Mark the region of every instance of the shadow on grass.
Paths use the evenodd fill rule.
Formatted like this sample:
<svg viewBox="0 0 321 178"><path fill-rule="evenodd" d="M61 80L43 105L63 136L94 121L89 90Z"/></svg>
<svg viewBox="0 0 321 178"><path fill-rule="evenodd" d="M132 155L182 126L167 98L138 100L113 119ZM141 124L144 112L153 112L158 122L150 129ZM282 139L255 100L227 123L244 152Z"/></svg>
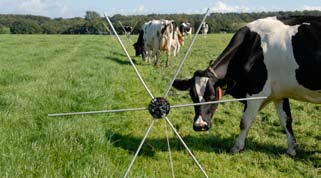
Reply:
<svg viewBox="0 0 321 178"><path fill-rule="evenodd" d="M221 153L229 153L230 148L233 146L236 137L232 137L224 138L216 136L200 136L202 137L188 135L183 137L184 142L188 145L191 150L198 151L210 152ZM130 153L135 153L139 145L143 138L134 137L129 135L123 135L107 130L106 135L107 140L115 146L126 150ZM272 156L277 157L286 154L286 147L278 146L269 144L265 144L259 143L250 138L247 138L246 143L246 150L251 150L264 153ZM153 156L157 151L168 152L166 137L158 139L153 138L151 139L147 138L141 151L140 150L140 155L149 156ZM296 160L308 160L313 161L311 156L320 154L321 152L316 150L314 151L308 151L297 149L297 155L293 158ZM174 135L170 140L171 151L184 151L185 149L181 142Z"/></svg>
<svg viewBox="0 0 321 178"><path fill-rule="evenodd" d="M111 52L113 53L109 56L106 56L105 59L113 61L121 65L130 65L130 61L129 63L127 56L126 57L125 53L115 52ZM136 61L134 56L131 56L131 58L134 64L136 65L137 63L137 61Z"/></svg>
<svg viewBox="0 0 321 178"><path fill-rule="evenodd" d="M108 60L110 60L117 63L121 65L130 65L130 63L127 58L127 57L122 58L122 59L118 57L108 56L104 57ZM135 63L134 60L133 62Z"/></svg>

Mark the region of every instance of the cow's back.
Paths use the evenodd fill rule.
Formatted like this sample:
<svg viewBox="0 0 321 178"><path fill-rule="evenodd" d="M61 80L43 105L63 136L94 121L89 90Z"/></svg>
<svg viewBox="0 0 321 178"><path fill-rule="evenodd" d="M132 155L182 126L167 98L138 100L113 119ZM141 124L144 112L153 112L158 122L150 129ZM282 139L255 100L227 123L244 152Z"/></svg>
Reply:
<svg viewBox="0 0 321 178"><path fill-rule="evenodd" d="M144 44L150 48L153 49L155 47L159 47L161 32L162 22L159 20L154 20L147 22L143 25L144 35Z"/></svg>
<svg viewBox="0 0 321 178"><path fill-rule="evenodd" d="M317 103L321 103L321 25L320 20L313 19L313 21L304 22L301 18L302 23L294 23L293 18L290 25L279 20L275 17L271 17L269 18L261 19L253 22L247 25L252 32L258 33L261 39L261 47L263 51L264 59L268 74L268 78L264 88L264 91L276 98L292 98Z"/></svg>

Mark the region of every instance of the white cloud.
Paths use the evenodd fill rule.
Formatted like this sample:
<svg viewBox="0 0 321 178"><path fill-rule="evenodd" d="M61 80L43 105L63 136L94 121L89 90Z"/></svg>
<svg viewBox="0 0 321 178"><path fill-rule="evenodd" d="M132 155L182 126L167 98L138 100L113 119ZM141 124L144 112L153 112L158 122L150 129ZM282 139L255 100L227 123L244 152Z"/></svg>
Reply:
<svg viewBox="0 0 321 178"><path fill-rule="evenodd" d="M231 6L221 1L219 1L217 2L211 7L211 11L214 12L219 12L223 13L232 12L247 12L251 10L248 7L244 6Z"/></svg>
<svg viewBox="0 0 321 178"><path fill-rule="evenodd" d="M20 12L29 13L31 12L37 14L44 14L46 10L46 4L44 4L44 1L38 0L28 0L26 1L22 1L22 2L18 4L17 8Z"/></svg>
<svg viewBox="0 0 321 178"><path fill-rule="evenodd" d="M17 6L17 10L22 13L39 15L48 16L62 15L65 16L69 14L69 9L67 5L61 4L63 3L56 0L22 0Z"/></svg>
<svg viewBox="0 0 321 178"><path fill-rule="evenodd" d="M321 11L321 6L310 6L304 5L303 8L303 10L317 10Z"/></svg>
<svg viewBox="0 0 321 178"><path fill-rule="evenodd" d="M134 8L133 13L136 14L143 14L145 11L145 6L143 5L138 6L140 7Z"/></svg>
<svg viewBox="0 0 321 178"><path fill-rule="evenodd" d="M74 16L73 12L71 12L67 5L69 0L66 0L63 2L56 0L1 0L0 3L0 12L2 13L15 14L28 14L45 16L52 17L56 17L61 16L66 17L70 17Z"/></svg>

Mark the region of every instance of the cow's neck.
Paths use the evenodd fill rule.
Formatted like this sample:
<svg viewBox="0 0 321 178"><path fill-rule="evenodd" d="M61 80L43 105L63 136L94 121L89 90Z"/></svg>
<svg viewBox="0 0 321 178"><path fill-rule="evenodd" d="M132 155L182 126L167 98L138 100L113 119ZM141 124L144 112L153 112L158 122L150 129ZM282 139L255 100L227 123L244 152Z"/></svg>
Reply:
<svg viewBox="0 0 321 178"><path fill-rule="evenodd" d="M226 77L228 66L230 62L230 60L223 60L225 61L221 60L223 61L215 61L214 63L210 65L208 69L213 76L218 79L224 79Z"/></svg>
<svg viewBox="0 0 321 178"><path fill-rule="evenodd" d="M238 78L242 72L243 71L239 71L240 69L240 67L236 67L241 65L241 61L238 61L238 60L228 56L229 54L226 55L222 54L221 57L209 66L208 70L213 76L214 77L219 80L225 80L231 78ZM234 72L229 72L232 71Z"/></svg>
<svg viewBox="0 0 321 178"><path fill-rule="evenodd" d="M230 63L240 63L241 58L243 58L249 54L243 54L238 51L242 51L242 48L247 40L246 39L247 34L250 33L249 29L246 27L244 27L235 34L228 45L214 63L210 64L210 68L214 70L216 74L218 79L224 79L228 76L227 74L229 70L230 67ZM239 56L239 55L243 55L244 56Z"/></svg>
<svg viewBox="0 0 321 178"><path fill-rule="evenodd" d="M238 66L237 61L226 60L224 61L217 61L208 67L207 72L211 78L215 78L214 80L219 82L217 82L215 87L217 87L226 88L223 86L227 85L228 91L227 89L224 93L232 96L235 98L244 98L246 95L246 91L243 90L247 87L242 86L245 85L243 73Z"/></svg>
<svg viewBox="0 0 321 178"><path fill-rule="evenodd" d="M247 66L252 64L251 60L249 60L250 50L247 50L253 45L260 40L256 41L255 35L250 32L248 28L245 27L240 30L234 35L232 39L228 45L217 59L215 62L211 63L208 69L208 73L212 74L212 77L216 78L216 81L226 81L234 84L232 91L231 89L228 93L237 98L246 96L242 90L247 83L244 75L246 72L243 66Z"/></svg>
<svg viewBox="0 0 321 178"><path fill-rule="evenodd" d="M237 98L245 97L247 92L249 94L254 94L259 92L263 88L264 83L267 79L267 70L264 61L263 50L261 46L261 40L260 36L256 33L250 31L248 27L244 27L235 34L229 44L215 62L210 65L207 71L213 74L211 76L216 77L216 81L231 81L234 85L228 93Z"/></svg>

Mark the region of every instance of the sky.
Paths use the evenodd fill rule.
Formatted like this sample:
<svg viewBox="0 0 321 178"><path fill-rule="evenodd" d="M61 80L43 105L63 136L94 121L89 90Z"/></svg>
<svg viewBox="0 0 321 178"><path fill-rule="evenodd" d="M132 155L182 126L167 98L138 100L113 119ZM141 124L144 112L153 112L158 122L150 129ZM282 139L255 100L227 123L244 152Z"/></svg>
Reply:
<svg viewBox="0 0 321 178"><path fill-rule="evenodd" d="M101 14L106 13L110 16L115 14L130 15L136 15L156 13L157 14L170 14L177 13L196 14L205 13L207 8L211 8L211 12L251 12L272 11L315 10L321 10L321 0L85 0L8 0L0 0L0 14L28 14L44 16L54 18L63 17L61 18L84 17L86 10L95 11Z"/></svg>

